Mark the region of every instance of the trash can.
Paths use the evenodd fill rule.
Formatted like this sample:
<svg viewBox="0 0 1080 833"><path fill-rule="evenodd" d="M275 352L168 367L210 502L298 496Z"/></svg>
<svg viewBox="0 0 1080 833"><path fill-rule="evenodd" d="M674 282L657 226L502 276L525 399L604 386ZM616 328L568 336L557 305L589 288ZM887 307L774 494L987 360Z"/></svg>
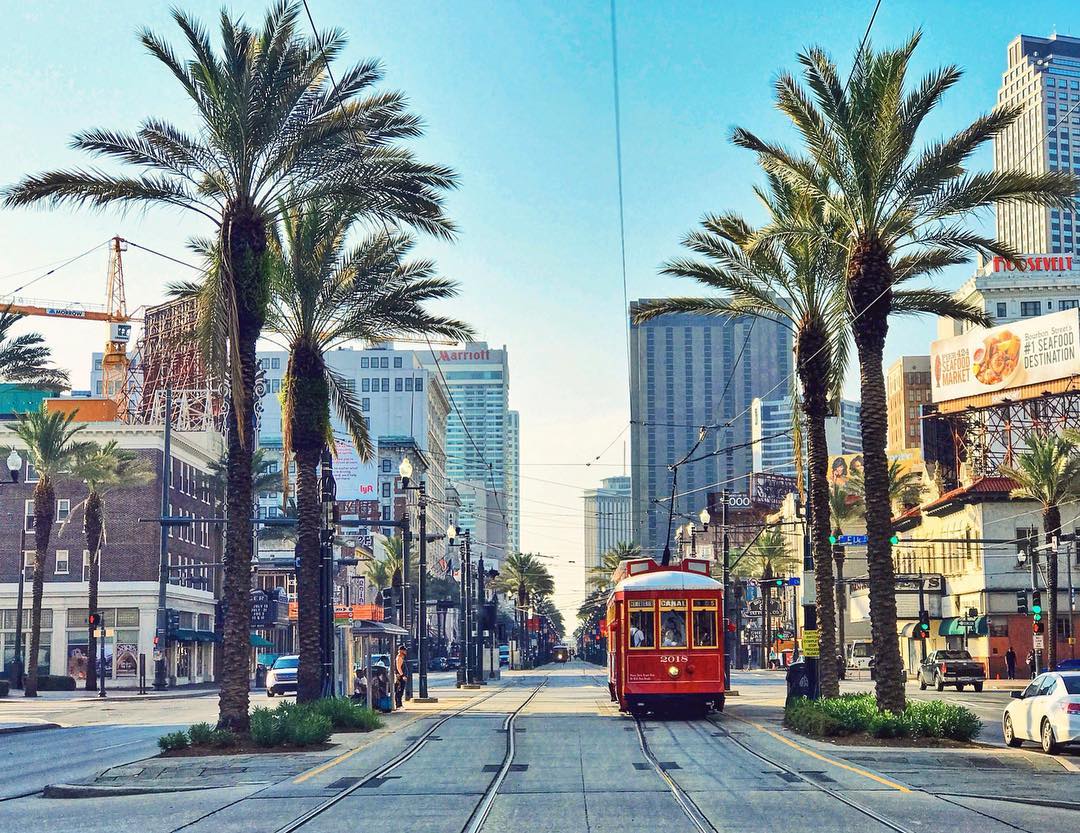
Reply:
<svg viewBox="0 0 1080 833"><path fill-rule="evenodd" d="M806 662L801 660L788 666L786 675L787 693L785 705L789 704L792 700L798 697L812 697L815 687L813 677L814 671L808 668Z"/></svg>
<svg viewBox="0 0 1080 833"><path fill-rule="evenodd" d="M267 674L267 668L260 663L256 665L255 674L255 688L261 688L265 687Z"/></svg>

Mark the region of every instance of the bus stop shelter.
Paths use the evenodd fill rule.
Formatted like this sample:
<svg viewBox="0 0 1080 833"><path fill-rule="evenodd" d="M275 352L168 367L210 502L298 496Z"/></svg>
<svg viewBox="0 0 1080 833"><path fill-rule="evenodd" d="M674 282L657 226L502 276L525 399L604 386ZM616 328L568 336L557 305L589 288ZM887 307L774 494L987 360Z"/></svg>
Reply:
<svg viewBox="0 0 1080 833"><path fill-rule="evenodd" d="M408 631L399 626L385 622L364 619L353 621L350 630L351 638L348 642L347 650L348 654L344 667L349 669L351 676L355 676L357 670L363 668L366 682L366 705L370 708L374 707L373 695L374 681L373 658L382 665L381 657L385 657L387 667L388 693L393 708L393 694L395 683L395 664L394 660L398 647L408 635ZM350 687L353 682L350 677Z"/></svg>

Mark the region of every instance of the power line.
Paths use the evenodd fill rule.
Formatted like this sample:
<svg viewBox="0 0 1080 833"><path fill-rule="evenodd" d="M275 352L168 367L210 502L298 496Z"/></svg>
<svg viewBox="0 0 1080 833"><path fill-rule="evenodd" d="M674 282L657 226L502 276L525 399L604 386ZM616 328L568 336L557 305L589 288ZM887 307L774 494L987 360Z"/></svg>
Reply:
<svg viewBox="0 0 1080 833"><path fill-rule="evenodd" d="M6 296L12 296L30 286L54 274L58 271L90 254L100 248L108 244L110 241L106 240L75 256L61 262L57 265L9 292Z"/></svg>

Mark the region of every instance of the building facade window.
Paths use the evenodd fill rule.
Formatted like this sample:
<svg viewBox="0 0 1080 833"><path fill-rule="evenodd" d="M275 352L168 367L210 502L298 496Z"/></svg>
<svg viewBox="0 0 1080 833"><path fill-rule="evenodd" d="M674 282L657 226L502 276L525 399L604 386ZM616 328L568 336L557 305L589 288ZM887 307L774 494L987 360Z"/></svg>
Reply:
<svg viewBox="0 0 1080 833"><path fill-rule="evenodd" d="M1024 317L1029 317L1041 315L1041 301L1021 301L1021 315Z"/></svg>
<svg viewBox="0 0 1080 833"><path fill-rule="evenodd" d="M66 521L70 514L70 499L58 499L56 503L56 522L62 522Z"/></svg>
<svg viewBox="0 0 1080 833"><path fill-rule="evenodd" d="M996 305L996 316L999 318L1003 318L1007 316L1007 304L1004 302L998 302Z"/></svg>
<svg viewBox="0 0 1080 833"><path fill-rule="evenodd" d="M55 566L55 574L60 575L65 575L69 574L69 550L58 550L56 551Z"/></svg>

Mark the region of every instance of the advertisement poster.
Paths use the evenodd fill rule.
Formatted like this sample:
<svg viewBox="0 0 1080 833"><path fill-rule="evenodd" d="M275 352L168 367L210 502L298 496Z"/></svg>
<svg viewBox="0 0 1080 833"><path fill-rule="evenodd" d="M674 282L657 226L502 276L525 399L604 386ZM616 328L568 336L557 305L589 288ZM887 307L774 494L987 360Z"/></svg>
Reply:
<svg viewBox="0 0 1080 833"><path fill-rule="evenodd" d="M86 679L88 660L87 654L88 648L87 644L79 645L68 645L67 675L78 681L83 681Z"/></svg>
<svg viewBox="0 0 1080 833"><path fill-rule="evenodd" d="M940 402L1065 378L1080 374L1080 358L1077 353L1080 340L1080 310L1074 309L1038 316L988 329L975 329L959 336L935 341L931 344L931 377L933 402Z"/></svg>
<svg viewBox="0 0 1080 833"><path fill-rule="evenodd" d="M116 677L135 677L138 673L138 645L129 643L118 643L116 647Z"/></svg>
<svg viewBox="0 0 1080 833"><path fill-rule="evenodd" d="M769 473L753 472L751 476L751 500L754 505L775 509L779 508L788 494L797 491L797 482L796 478L783 475Z"/></svg>
<svg viewBox="0 0 1080 833"><path fill-rule="evenodd" d="M334 439L335 451L333 462L333 469L336 486L336 495L338 500L377 499L377 469L374 461L362 462L357 451L346 436L335 433Z"/></svg>
<svg viewBox="0 0 1080 833"><path fill-rule="evenodd" d="M846 486L850 478L857 474L862 474L863 468L863 454L847 454L845 455L831 455L829 459L828 478L828 484L842 487Z"/></svg>

